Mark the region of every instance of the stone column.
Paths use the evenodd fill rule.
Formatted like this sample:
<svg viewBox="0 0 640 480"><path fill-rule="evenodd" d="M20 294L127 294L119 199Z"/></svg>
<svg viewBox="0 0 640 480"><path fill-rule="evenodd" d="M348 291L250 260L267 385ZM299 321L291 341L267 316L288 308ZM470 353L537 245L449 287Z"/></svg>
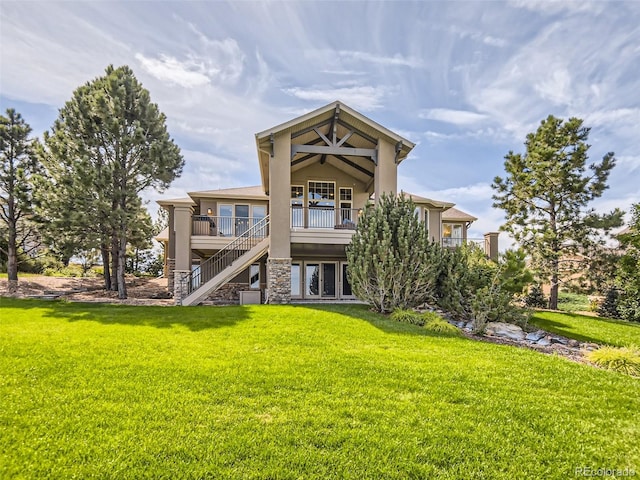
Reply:
<svg viewBox="0 0 640 480"><path fill-rule="evenodd" d="M286 304L290 303L291 277L290 203L291 187L291 138L290 133L276 135L274 142L274 153L270 160L269 172L270 222L270 233L269 256L267 262L267 303Z"/></svg>
<svg viewBox="0 0 640 480"><path fill-rule="evenodd" d="M291 266L292 262L291 258L267 258L267 302L271 304L289 304L291 301Z"/></svg>
<svg viewBox="0 0 640 480"><path fill-rule="evenodd" d="M498 240L499 232L490 232L484 234L485 244L485 253L491 260L498 261L499 249Z"/></svg>
<svg viewBox="0 0 640 480"><path fill-rule="evenodd" d="M181 306L183 298L187 296L187 288L188 276L190 272L189 270L174 270L175 277L173 294L174 296L174 301L175 305Z"/></svg>
<svg viewBox="0 0 640 480"><path fill-rule="evenodd" d="M174 288L175 270L175 258L166 258L167 280L167 287L169 292L173 292Z"/></svg>

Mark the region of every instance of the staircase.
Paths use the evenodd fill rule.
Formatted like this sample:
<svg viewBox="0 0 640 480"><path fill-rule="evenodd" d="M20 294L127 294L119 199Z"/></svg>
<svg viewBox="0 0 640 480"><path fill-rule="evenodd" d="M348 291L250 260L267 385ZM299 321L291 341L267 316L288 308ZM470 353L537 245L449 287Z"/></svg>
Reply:
<svg viewBox="0 0 640 480"><path fill-rule="evenodd" d="M261 257L267 252L269 245L268 229L270 216L266 216L241 235L236 238L222 249L204 262L187 275L181 287L183 291L181 305L196 305L202 302L209 294L222 286Z"/></svg>

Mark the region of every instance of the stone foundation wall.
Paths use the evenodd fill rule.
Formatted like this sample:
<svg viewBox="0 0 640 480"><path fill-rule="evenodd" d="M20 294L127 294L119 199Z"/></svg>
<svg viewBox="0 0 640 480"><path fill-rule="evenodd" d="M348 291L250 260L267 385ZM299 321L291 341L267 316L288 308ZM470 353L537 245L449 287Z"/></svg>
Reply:
<svg viewBox="0 0 640 480"><path fill-rule="evenodd" d="M227 283L209 295L205 300L208 304L219 305L239 305L240 301L240 291L245 291L250 290L248 283ZM261 297L261 303L263 300Z"/></svg>
<svg viewBox="0 0 640 480"><path fill-rule="evenodd" d="M187 287L188 277L191 272L187 271L174 270L174 287L173 292L175 305L182 305L182 298L187 295Z"/></svg>
<svg viewBox="0 0 640 480"><path fill-rule="evenodd" d="M174 274L175 266L175 259L171 258L167 258L167 271L168 269L167 276L167 287L169 292L173 292L174 290L175 272Z"/></svg>
<svg viewBox="0 0 640 480"><path fill-rule="evenodd" d="M289 304L291 301L291 258L267 258L267 301L271 304Z"/></svg>

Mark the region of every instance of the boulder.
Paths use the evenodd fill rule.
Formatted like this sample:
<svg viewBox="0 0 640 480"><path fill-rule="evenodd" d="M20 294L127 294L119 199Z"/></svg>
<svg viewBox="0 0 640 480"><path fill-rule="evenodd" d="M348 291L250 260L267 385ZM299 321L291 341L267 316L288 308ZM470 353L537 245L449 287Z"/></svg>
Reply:
<svg viewBox="0 0 640 480"><path fill-rule="evenodd" d="M537 345L542 346L550 346L552 342L551 341L551 337L549 336L545 336L536 342Z"/></svg>
<svg viewBox="0 0 640 480"><path fill-rule="evenodd" d="M486 325L485 330L486 334L498 337L507 338L512 340L521 341L525 338L525 334L523 330L519 326L505 323L501 322L490 322Z"/></svg>
<svg viewBox="0 0 640 480"><path fill-rule="evenodd" d="M527 340L532 342L536 342L538 341L546 335L546 332L542 330L537 330L536 332L532 332L527 334L525 338Z"/></svg>

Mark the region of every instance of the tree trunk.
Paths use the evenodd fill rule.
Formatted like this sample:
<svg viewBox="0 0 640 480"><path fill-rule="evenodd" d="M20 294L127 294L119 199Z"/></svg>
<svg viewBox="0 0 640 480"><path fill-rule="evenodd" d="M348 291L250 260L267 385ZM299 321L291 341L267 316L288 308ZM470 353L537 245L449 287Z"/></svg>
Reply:
<svg viewBox="0 0 640 480"><path fill-rule="evenodd" d="M558 308L559 281L559 277L557 271L557 262L555 262L556 271L552 274L551 279L550 293L549 302L549 309L553 310L557 310Z"/></svg>
<svg viewBox="0 0 640 480"><path fill-rule="evenodd" d="M112 283L111 279L110 270L110 260L109 249L106 242L102 243L100 248L102 257L103 267L103 274L105 285L105 290L111 290Z"/></svg>
<svg viewBox="0 0 640 480"><path fill-rule="evenodd" d="M118 256L117 280L118 286L118 299L127 299L127 294L125 278L126 247L127 241L125 235L122 236L119 241Z"/></svg>
<svg viewBox="0 0 640 480"><path fill-rule="evenodd" d="M9 222L8 255L7 269L8 277L8 287L9 293L14 293L17 289L18 285L17 256L17 251L16 238L17 238L15 222Z"/></svg>
<svg viewBox="0 0 640 480"><path fill-rule="evenodd" d="M109 288L113 291L118 291L118 264L119 260L118 249L118 239L114 231L111 240L111 288Z"/></svg>

